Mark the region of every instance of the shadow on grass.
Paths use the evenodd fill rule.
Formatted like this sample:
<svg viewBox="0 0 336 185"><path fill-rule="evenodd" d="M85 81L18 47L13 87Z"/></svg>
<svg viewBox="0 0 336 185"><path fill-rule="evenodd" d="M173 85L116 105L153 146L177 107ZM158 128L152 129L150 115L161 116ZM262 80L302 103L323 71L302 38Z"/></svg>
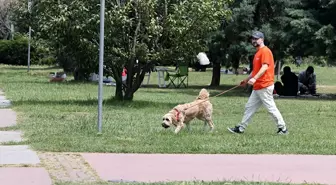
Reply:
<svg viewBox="0 0 336 185"><path fill-rule="evenodd" d="M66 86L77 85L97 85L97 89L98 87L98 83L94 82L75 81L71 81L57 82L50 82L48 77L44 77L43 81L41 80L40 79L35 81L31 80L27 79L29 80L21 79L23 80L12 80L8 83L15 84L13 83L21 84L26 84L24 85L32 84L30 85L38 84L55 85L62 85ZM106 86L104 87L112 87L110 86L104 85Z"/></svg>
<svg viewBox="0 0 336 185"><path fill-rule="evenodd" d="M210 97L213 97L217 95L218 98L223 97L223 98L228 97L248 97L249 95L245 87L238 87L234 89L229 90L237 85L227 84L222 85L214 87L207 85L190 85L186 88L184 87L176 88L173 86L166 88L161 88L156 84L150 84L148 85L144 85L139 88L144 89L146 93L161 94L165 94L173 92L192 96L197 97L201 89L204 88L210 91ZM19 80L21 81L10 81L10 83L17 83L32 84L32 85L37 83L50 85L55 84L67 86L68 85L95 85L99 86L97 82L77 81L71 80L64 82L49 82L48 80L44 81ZM324 94L327 96L313 97L287 97L275 98L280 100L283 99L289 99L307 101L305 100L326 101L332 101L336 100L336 94ZM129 102L128 101L120 102L116 100L105 100L104 104L116 106L125 106L129 105L136 106L137 101ZM81 102L74 102L71 100L63 100L64 104L68 104L72 103L84 105L94 105L96 100L84 100ZM151 105L156 104L163 105L159 102L148 101ZM113 88L114 86L104 85L104 87L109 87ZM56 103L58 102L50 102L46 101L45 103ZM135 92L135 96L139 91ZM16 103L21 103L19 102L13 102Z"/></svg>
<svg viewBox="0 0 336 185"><path fill-rule="evenodd" d="M244 87L238 87L234 89L230 90L230 89L235 87L237 85L222 85L215 87L204 85L190 85L186 88L161 88L160 87L161 91L146 91L146 93L168 93L173 91L175 93L179 93L194 96L198 96L198 95L202 88L203 88L207 89L210 93L210 97L216 96L217 95L225 91L228 91L220 95L219 96L219 97L223 96L236 97L244 97L248 96L248 94L245 89ZM150 86L152 85L147 85L146 87L143 87L143 89L158 89L155 87Z"/></svg>
<svg viewBox="0 0 336 185"><path fill-rule="evenodd" d="M322 95L315 97L317 96L303 97L305 96L289 97L283 97L285 96L280 97L276 97L273 99L282 100L293 100L310 101L335 101L336 99L336 94L323 94L326 96L322 96Z"/></svg>
<svg viewBox="0 0 336 185"><path fill-rule="evenodd" d="M219 98L221 97L225 98L226 97L249 97L249 94L250 95L245 87L241 87L234 88L236 86L237 85L221 85L216 87L197 85L192 85L187 88L159 88L163 90L161 91L146 91L146 93L168 93L173 91L174 89L174 93L179 93L189 95L196 97L198 96L200 89L204 88L211 92L210 93L210 98L216 96ZM282 100L286 100L291 99L291 100L312 101L335 101L336 99L336 94L333 94L330 93L326 94L320 94L320 96L308 96L286 97L276 97L273 99ZM147 90L148 89L152 88L150 86L146 86ZM235 89L229 90L232 88L233 88Z"/></svg>
<svg viewBox="0 0 336 185"><path fill-rule="evenodd" d="M97 107L98 105L98 99L91 99L87 100L36 100L24 100L12 101L13 106L30 105L34 105L38 106L43 105L48 105L52 106L59 105L63 105L86 106L90 106ZM108 99L110 100L104 100L103 102L103 106L113 107L118 108L118 107L123 108L132 108L132 109L136 108L160 107L171 108L177 105L177 103L175 102L168 103L164 102L145 101L141 100L125 101L121 101L113 99Z"/></svg>
<svg viewBox="0 0 336 185"><path fill-rule="evenodd" d="M15 84L22 84L26 85L31 84L31 85L38 84L50 84L50 81L49 83L48 79L45 81L37 81L27 80L21 79L23 80L12 80L8 83Z"/></svg>
<svg viewBox="0 0 336 185"><path fill-rule="evenodd" d="M59 67L55 66L45 67L41 68L41 67L30 66L30 71L42 71L55 70L62 69ZM2 69L13 70L28 71L28 67L26 66L18 66L16 67L10 66L6 67L2 67Z"/></svg>

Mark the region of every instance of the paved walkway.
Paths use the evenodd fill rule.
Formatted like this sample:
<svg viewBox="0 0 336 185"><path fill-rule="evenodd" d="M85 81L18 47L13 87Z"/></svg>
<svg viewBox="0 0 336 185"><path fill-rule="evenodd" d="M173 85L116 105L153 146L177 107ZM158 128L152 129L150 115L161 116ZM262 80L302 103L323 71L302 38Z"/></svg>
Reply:
<svg viewBox="0 0 336 185"><path fill-rule="evenodd" d="M186 154L179 155L175 154L171 155L167 154L102 154L86 153L82 155L97 172L104 181L126 181L147 182L170 181L191 181L195 180L212 181L257 181L272 182L295 183L307 183L336 184L336 156L285 155L198 155Z"/></svg>
<svg viewBox="0 0 336 185"><path fill-rule="evenodd" d="M52 183L51 179L47 171L43 168L35 167L40 165L40 161L38 156L36 152L31 150L29 146L23 145L2 145L9 142L13 143L22 141L22 132L15 130L9 131L0 131L0 184L7 185L51 185ZM0 89L0 128L7 128L6 130L11 127L16 125L16 113L10 109L11 103L4 95L4 94Z"/></svg>
<svg viewBox="0 0 336 185"><path fill-rule="evenodd" d="M0 168L0 184L7 185L51 185L52 183L47 172L44 168L37 168L29 167L31 168L17 167L8 167L4 168Z"/></svg>
<svg viewBox="0 0 336 185"><path fill-rule="evenodd" d="M37 153L24 145L1 145L7 142L17 142L22 141L22 133L19 131L6 131L11 127L16 125L16 113L9 108L11 101L7 101L0 91L0 128L6 128L5 131L0 131L0 183L6 185L50 185L56 181L88 182L103 181L119 182L124 181L146 182L179 181L193 181L197 180L208 181L255 181L272 182L295 183L303 183L336 184L336 156L300 155L204 155L182 154L110 154L88 153ZM1 102L7 102L2 105Z"/></svg>

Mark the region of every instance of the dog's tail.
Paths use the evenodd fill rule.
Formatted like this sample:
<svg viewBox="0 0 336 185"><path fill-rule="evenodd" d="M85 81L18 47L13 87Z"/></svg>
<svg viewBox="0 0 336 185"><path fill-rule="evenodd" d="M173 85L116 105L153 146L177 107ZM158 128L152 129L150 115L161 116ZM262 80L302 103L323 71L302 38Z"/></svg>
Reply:
<svg viewBox="0 0 336 185"><path fill-rule="evenodd" d="M208 99L210 95L208 91L204 88L202 90L201 88L201 92L200 90L198 97L196 98L202 100Z"/></svg>

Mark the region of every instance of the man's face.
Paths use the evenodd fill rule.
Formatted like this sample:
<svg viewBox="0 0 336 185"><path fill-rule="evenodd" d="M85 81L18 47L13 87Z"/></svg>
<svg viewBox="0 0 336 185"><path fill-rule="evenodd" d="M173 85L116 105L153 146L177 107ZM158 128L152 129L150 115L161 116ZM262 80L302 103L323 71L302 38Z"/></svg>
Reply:
<svg viewBox="0 0 336 185"><path fill-rule="evenodd" d="M263 41L261 38L256 38L252 37L251 41L253 46L255 47L259 47Z"/></svg>

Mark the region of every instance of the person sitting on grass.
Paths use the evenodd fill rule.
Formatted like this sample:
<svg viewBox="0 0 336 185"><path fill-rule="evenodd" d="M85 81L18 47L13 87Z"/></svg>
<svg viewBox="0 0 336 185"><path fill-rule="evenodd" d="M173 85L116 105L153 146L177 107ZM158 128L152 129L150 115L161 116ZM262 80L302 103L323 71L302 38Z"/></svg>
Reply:
<svg viewBox="0 0 336 185"><path fill-rule="evenodd" d="M308 68L304 71L300 72L298 78L298 84L301 96L303 94L307 94L316 95L316 76L314 73L314 69L312 66L308 66Z"/></svg>
<svg viewBox="0 0 336 185"><path fill-rule="evenodd" d="M291 69L289 66L285 66L283 70L284 73L283 74L281 77L281 79L282 83L278 81L278 82L275 83L275 90L278 95L287 96L297 96L298 90L298 78L296 74L292 72L291 73Z"/></svg>
<svg viewBox="0 0 336 185"><path fill-rule="evenodd" d="M281 80L284 85L284 95L287 96L297 96L298 90L298 76L294 73L292 72L290 67L289 66L285 66L283 70L284 72L285 73L281 76Z"/></svg>

